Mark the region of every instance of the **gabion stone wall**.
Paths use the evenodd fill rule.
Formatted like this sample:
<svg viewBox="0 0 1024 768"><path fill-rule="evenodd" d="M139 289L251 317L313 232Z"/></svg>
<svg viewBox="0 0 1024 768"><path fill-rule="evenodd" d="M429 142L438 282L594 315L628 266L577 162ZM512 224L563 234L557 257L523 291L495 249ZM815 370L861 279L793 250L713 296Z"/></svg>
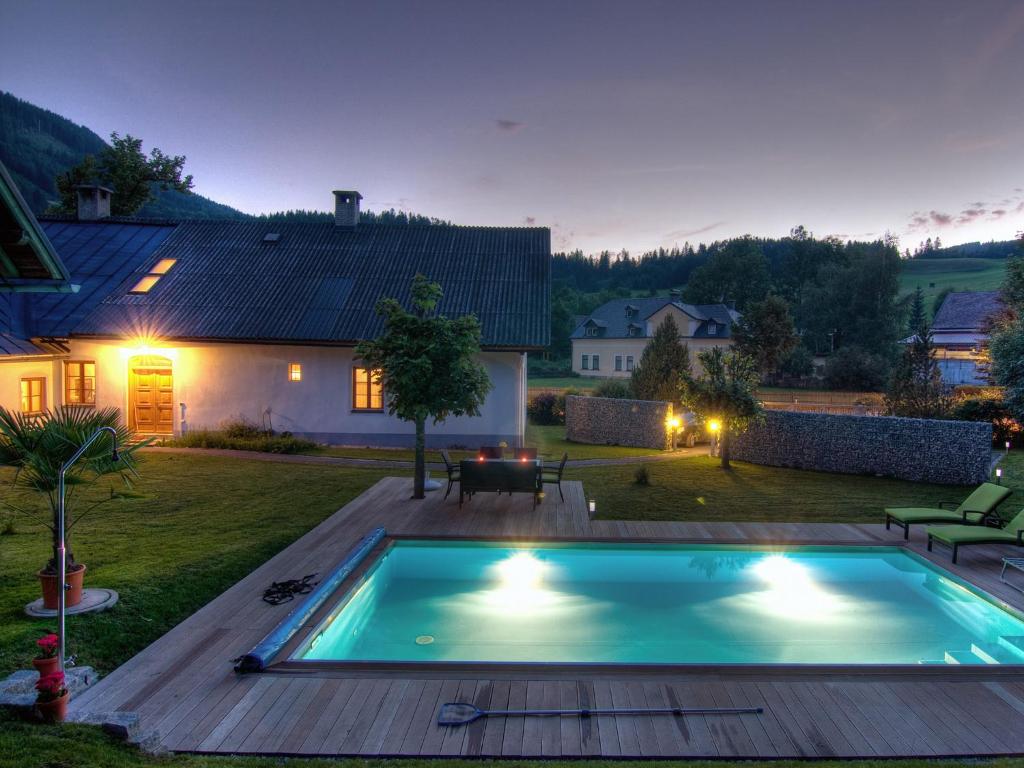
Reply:
<svg viewBox="0 0 1024 768"><path fill-rule="evenodd" d="M992 431L990 423L887 417L819 414L775 411L765 413L765 421L733 439L732 458L757 464L844 473L880 475L909 480L949 484L975 484L989 479Z"/></svg>
<svg viewBox="0 0 1024 768"><path fill-rule="evenodd" d="M672 415L672 404L667 402L575 396L567 396L566 401L566 438L570 441L588 444L601 444L662 449L668 448L668 434L666 422Z"/></svg>

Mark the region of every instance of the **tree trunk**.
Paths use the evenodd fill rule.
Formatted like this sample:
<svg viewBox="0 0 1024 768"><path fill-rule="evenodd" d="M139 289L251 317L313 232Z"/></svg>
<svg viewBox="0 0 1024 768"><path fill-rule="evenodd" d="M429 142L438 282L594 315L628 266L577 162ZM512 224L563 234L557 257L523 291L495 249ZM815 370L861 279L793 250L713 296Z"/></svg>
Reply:
<svg viewBox="0 0 1024 768"><path fill-rule="evenodd" d="M728 428L723 425L721 429L720 446L721 467L727 470L731 468L730 461L730 437Z"/></svg>
<svg viewBox="0 0 1024 768"><path fill-rule="evenodd" d="M425 499L425 417L417 417L415 423L416 428L415 441L415 454L414 487L413 499Z"/></svg>

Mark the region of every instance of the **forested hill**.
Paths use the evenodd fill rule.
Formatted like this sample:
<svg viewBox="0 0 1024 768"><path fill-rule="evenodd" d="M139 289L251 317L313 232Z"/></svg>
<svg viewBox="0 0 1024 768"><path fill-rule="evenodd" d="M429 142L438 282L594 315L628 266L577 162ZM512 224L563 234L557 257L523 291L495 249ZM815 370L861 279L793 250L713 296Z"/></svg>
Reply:
<svg viewBox="0 0 1024 768"><path fill-rule="evenodd" d="M0 90L0 159L10 172L33 211L41 213L58 198L54 178L80 162L87 154L98 155L108 144L93 131L62 116L18 98ZM186 219L236 219L251 218L248 214L200 195L156 189L156 199L143 207L136 215L148 218ZM365 223L396 224L442 224L450 222L401 211L390 210L378 212L361 211L361 221ZM333 221L333 213L299 210L268 214L260 218L277 221ZM163 147L170 154L187 153L187 148Z"/></svg>
<svg viewBox="0 0 1024 768"><path fill-rule="evenodd" d="M58 198L54 181L57 175L77 164L88 154L96 155L106 147L106 142L89 128L76 124L64 117L20 99L7 92L0 92L0 159L11 173L22 194L35 212L40 213ZM155 199L137 212L140 217L167 218L246 218L242 212L199 195L157 190Z"/></svg>

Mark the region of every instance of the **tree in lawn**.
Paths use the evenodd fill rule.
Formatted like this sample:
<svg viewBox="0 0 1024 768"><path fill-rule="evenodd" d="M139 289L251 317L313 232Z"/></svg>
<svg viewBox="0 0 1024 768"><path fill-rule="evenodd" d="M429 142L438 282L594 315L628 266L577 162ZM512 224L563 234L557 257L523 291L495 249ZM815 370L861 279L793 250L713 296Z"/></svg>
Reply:
<svg viewBox="0 0 1024 768"><path fill-rule="evenodd" d="M789 304L781 296L771 295L762 300L751 304L733 329L736 351L754 359L762 376L766 378L772 377L778 370L781 364L799 342Z"/></svg>
<svg viewBox="0 0 1024 768"><path fill-rule="evenodd" d="M658 400L674 402L678 399L679 386L683 376L689 374L691 369L688 347L680 341L679 329L672 315L667 315L657 328L650 342L645 348L631 375L631 387L635 398L643 400Z"/></svg>
<svg viewBox="0 0 1024 768"><path fill-rule="evenodd" d="M718 422L720 431L720 455L722 468L730 469L731 438L745 431L749 425L763 418L763 408L756 396L759 374L756 361L734 350L726 352L719 346L700 352L698 357L704 372L698 377L688 374L683 379L680 393L682 406L696 414L705 423Z"/></svg>
<svg viewBox="0 0 1024 768"><path fill-rule="evenodd" d="M925 311L922 289L917 287L911 305L909 330L912 340L905 345L901 355L893 369L885 399L886 411L892 415L919 418L941 418L949 412L952 404L947 388L942 380L941 372L932 341L932 334Z"/></svg>
<svg viewBox="0 0 1024 768"><path fill-rule="evenodd" d="M142 140L129 135L122 137L115 132L111 136L111 145L105 148L98 156L88 155L77 165L57 176L55 183L61 200L54 210L63 213L75 214L77 204L75 187L82 184L98 183L112 188L115 193L111 199L111 214L117 216L131 216L152 199L154 187L166 191L171 189L184 193L189 193L194 183L191 175L182 176L186 156L171 156L154 147L148 156L142 150Z"/></svg>
<svg viewBox="0 0 1024 768"><path fill-rule="evenodd" d="M988 354L990 361L989 373L994 383L1004 388L1003 396L1006 407L1018 423L1024 423L1024 257L1014 257L1008 260L1006 276L1001 287L1001 297L1006 309L995 323L991 333ZM1024 250L1024 233L1020 233L1018 244Z"/></svg>
<svg viewBox="0 0 1024 768"><path fill-rule="evenodd" d="M376 311L384 320L385 330L378 338L357 344L356 354L370 370L377 372L384 391L389 413L415 424L415 450L414 499L424 499L425 463L425 430L428 417L436 424L451 416L477 416L491 385L484 367L477 359L480 349L481 331L476 317L472 315L451 319L437 313L437 306L443 294L441 286L418 274L413 280L411 293L412 307L410 312L392 297L378 300Z"/></svg>

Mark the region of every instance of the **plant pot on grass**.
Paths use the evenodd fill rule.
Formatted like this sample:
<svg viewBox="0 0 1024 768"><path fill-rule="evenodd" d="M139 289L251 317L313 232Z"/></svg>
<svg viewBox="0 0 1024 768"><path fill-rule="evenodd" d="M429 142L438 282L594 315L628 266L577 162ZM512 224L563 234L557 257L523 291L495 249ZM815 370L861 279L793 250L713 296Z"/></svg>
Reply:
<svg viewBox="0 0 1024 768"><path fill-rule="evenodd" d="M113 458L111 441L108 434L94 441L65 473L65 565L67 578L66 607L72 607L81 601L85 566L75 561L69 538L70 531L84 516L106 502L129 497L129 493L112 488L99 493L95 487L100 478L116 475L128 489L135 472L135 452L149 441L131 443L132 435L122 423L117 408L64 407L30 416L0 408L0 466L9 466L15 469L12 485L31 492L37 501L35 505L14 506L0 494L0 503L50 529L52 556L44 568L38 572L46 608L56 609L59 595L58 568L60 545L58 527L60 468L102 427L111 427L116 431L119 450L118 461Z"/></svg>
<svg viewBox="0 0 1024 768"><path fill-rule="evenodd" d="M32 660L33 665L42 678L59 671L59 639L57 635L52 633L44 636L35 642L39 650L37 657Z"/></svg>
<svg viewBox="0 0 1024 768"><path fill-rule="evenodd" d="M37 696L36 707L43 721L51 723L61 722L65 719L69 696L69 692L66 686L64 674L59 671L40 678L36 684Z"/></svg>

